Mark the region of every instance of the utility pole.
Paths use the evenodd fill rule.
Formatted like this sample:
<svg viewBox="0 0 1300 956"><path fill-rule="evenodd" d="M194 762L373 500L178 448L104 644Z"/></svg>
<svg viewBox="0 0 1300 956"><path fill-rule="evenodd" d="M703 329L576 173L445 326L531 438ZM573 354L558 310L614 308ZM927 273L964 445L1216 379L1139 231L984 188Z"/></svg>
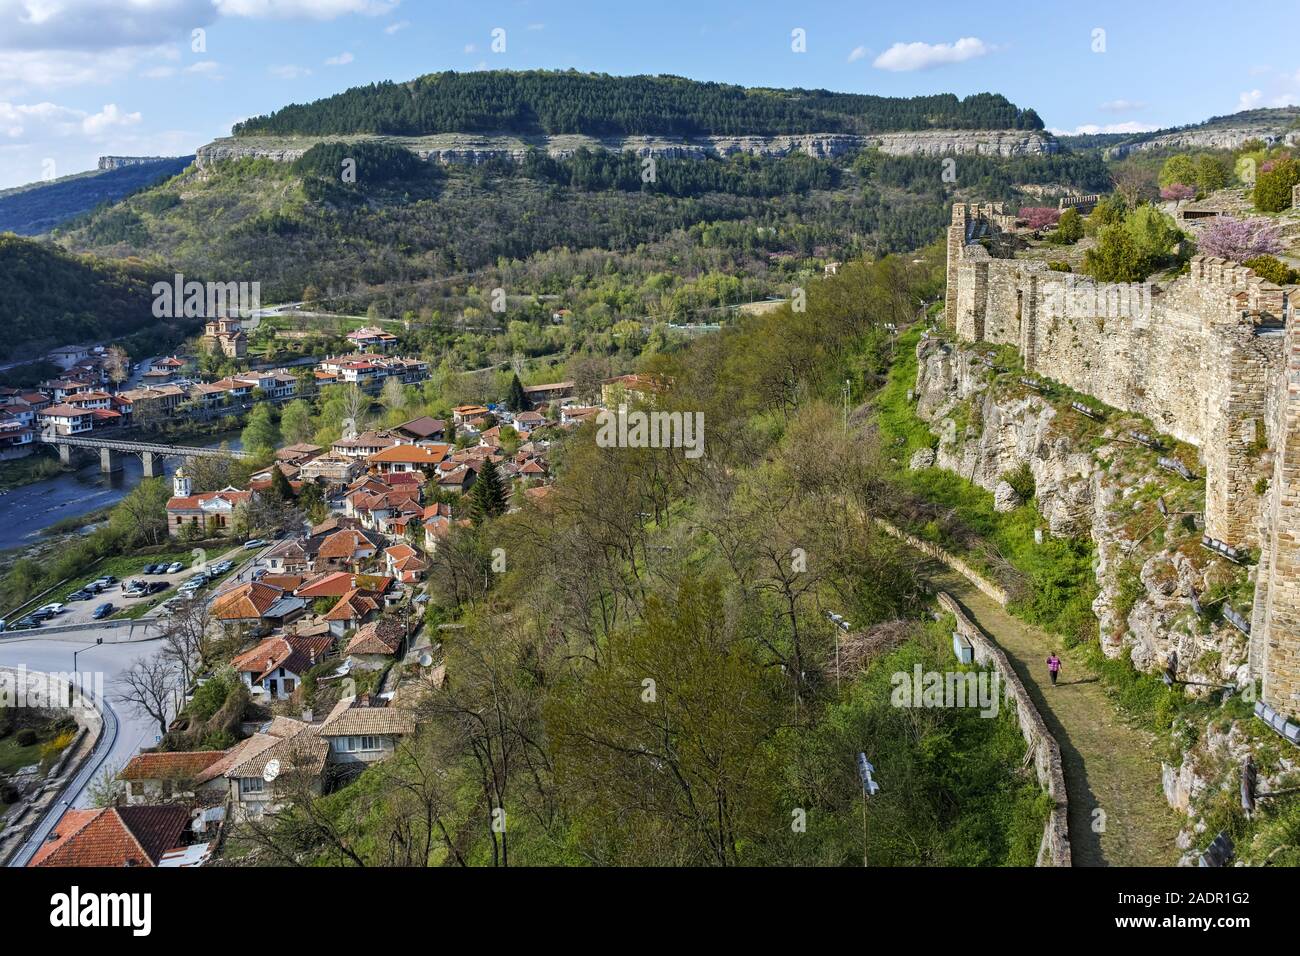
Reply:
<svg viewBox="0 0 1300 956"><path fill-rule="evenodd" d="M843 426L845 434L847 434L848 426L849 405L851 393L851 381L847 378L843 384L842 388L843 408Z"/></svg>
<svg viewBox="0 0 1300 956"><path fill-rule="evenodd" d="M879 791L880 785L873 779L874 767L868 760L864 752L859 752L857 756L859 775L862 787L863 837L863 867L868 867L867 848L867 798Z"/></svg>

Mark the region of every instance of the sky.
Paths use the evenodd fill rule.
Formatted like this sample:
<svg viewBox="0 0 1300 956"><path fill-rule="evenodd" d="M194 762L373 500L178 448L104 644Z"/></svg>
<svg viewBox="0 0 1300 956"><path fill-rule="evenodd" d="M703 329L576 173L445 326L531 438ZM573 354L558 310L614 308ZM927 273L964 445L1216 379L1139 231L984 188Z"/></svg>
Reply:
<svg viewBox="0 0 1300 956"><path fill-rule="evenodd" d="M1008 2L753 0L516 0L465 2L422 0L0 0L0 189L94 168L100 155L184 155L230 131L231 124L293 102L307 102L356 85L444 70L566 68L623 75L661 73L753 86L818 88L885 95L1000 92L1020 106L1034 107L1053 131L1139 131L1190 123L1252 107L1300 104L1300 44L1300 4L1295 0L1257 0L1232 15L1230 4L1189 0L1167 5L1138 0Z"/></svg>

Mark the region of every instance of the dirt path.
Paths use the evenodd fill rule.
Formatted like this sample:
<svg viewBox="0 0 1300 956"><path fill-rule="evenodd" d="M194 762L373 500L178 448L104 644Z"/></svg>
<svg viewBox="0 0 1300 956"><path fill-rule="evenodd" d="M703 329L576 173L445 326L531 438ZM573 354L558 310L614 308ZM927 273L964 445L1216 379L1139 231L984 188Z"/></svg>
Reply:
<svg viewBox="0 0 1300 956"><path fill-rule="evenodd" d="M988 635L1005 651L1060 747L1069 802L1069 828L1074 866L1174 866L1178 855L1174 840L1179 828L1177 818L1162 795L1159 761L1154 756L1149 736L1123 722L1095 675L1057 638L1017 620L958 573L932 561L926 576L957 599ZM1059 686L1052 688L1044 661L1053 648L1064 661Z"/></svg>

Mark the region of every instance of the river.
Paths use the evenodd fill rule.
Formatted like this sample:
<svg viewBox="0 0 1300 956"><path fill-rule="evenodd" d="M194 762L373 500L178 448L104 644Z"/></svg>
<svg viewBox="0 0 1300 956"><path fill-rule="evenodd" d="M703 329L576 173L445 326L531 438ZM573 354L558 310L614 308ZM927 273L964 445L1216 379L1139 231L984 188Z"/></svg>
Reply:
<svg viewBox="0 0 1300 956"><path fill-rule="evenodd" d="M97 457L76 471L15 488L0 495L0 551L33 544L45 529L54 524L103 509L121 500L141 479L142 467L139 455L125 454L120 456L123 468L109 475L101 473ZM224 440L233 450L241 447L239 431L210 437L201 442L180 442L184 444L200 444L205 447L218 447ZM163 464L168 477L182 461L178 458L167 458Z"/></svg>

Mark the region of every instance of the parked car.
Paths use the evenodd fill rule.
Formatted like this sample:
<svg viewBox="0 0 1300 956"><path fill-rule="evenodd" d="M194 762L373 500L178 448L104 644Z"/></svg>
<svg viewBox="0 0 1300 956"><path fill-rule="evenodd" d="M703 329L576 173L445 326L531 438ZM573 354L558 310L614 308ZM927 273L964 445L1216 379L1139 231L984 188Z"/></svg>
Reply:
<svg viewBox="0 0 1300 956"><path fill-rule="evenodd" d="M265 546L267 542L261 539L252 539L244 543L243 548L246 550L251 550Z"/></svg>
<svg viewBox="0 0 1300 956"><path fill-rule="evenodd" d="M146 592L150 594L161 592L167 590L169 586L166 582L160 581L156 581L147 583Z"/></svg>
<svg viewBox="0 0 1300 956"><path fill-rule="evenodd" d="M178 573L184 569L184 565L180 562L174 562L168 566L165 573L170 574L174 574Z"/></svg>
<svg viewBox="0 0 1300 956"><path fill-rule="evenodd" d="M92 617L97 620L102 619L114 612L114 606L111 602L107 602L101 604L95 608Z"/></svg>
<svg viewBox="0 0 1300 956"><path fill-rule="evenodd" d="M84 589L75 591L68 595L66 599L68 601L81 601L86 600L93 596L93 592L87 589Z"/></svg>
<svg viewBox="0 0 1300 956"><path fill-rule="evenodd" d="M54 602L45 605L38 609L38 613L46 613L50 616L58 615L65 610L65 604Z"/></svg>
<svg viewBox="0 0 1300 956"><path fill-rule="evenodd" d="M123 584L123 595L130 597L135 597L142 596L148 593L148 586L146 582L137 580L133 580Z"/></svg>
<svg viewBox="0 0 1300 956"><path fill-rule="evenodd" d="M29 614L13 624L9 626L9 630L22 630L41 627L42 621Z"/></svg>
<svg viewBox="0 0 1300 956"><path fill-rule="evenodd" d="M202 588L207 582L200 576L196 576L190 578L178 587L178 592L187 592L192 593Z"/></svg>

